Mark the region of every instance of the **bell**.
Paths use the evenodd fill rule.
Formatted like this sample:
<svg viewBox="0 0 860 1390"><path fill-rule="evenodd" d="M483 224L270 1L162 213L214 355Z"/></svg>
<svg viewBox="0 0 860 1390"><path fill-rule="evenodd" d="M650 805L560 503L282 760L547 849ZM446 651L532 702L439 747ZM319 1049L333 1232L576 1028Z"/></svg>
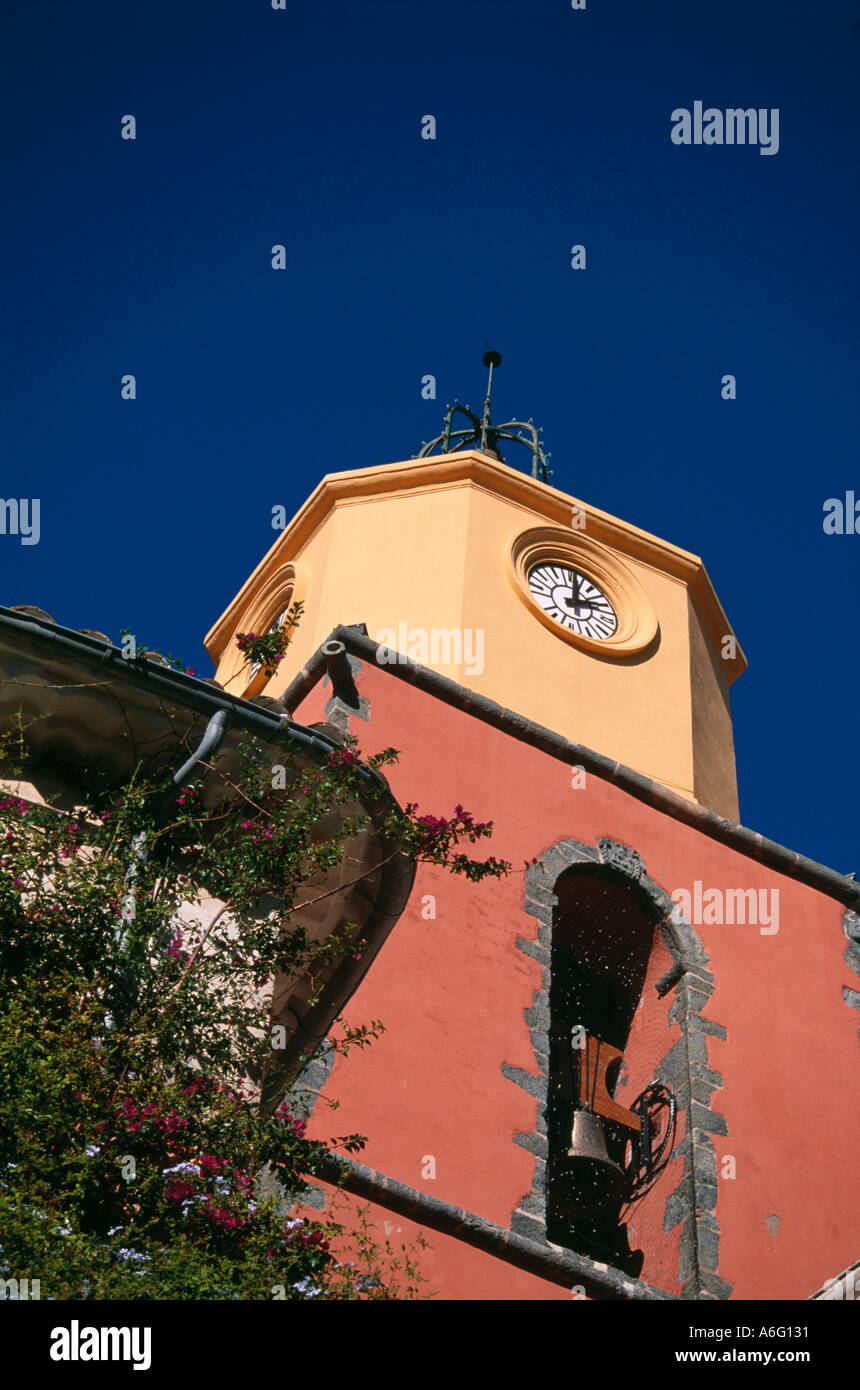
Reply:
<svg viewBox="0 0 860 1390"><path fill-rule="evenodd" d="M606 1147L603 1124L599 1115L589 1110L580 1109L574 1113L570 1147L562 1176L563 1204L570 1217L593 1217L600 1214L605 1208L619 1203L627 1186L627 1179L623 1169L610 1158Z"/></svg>

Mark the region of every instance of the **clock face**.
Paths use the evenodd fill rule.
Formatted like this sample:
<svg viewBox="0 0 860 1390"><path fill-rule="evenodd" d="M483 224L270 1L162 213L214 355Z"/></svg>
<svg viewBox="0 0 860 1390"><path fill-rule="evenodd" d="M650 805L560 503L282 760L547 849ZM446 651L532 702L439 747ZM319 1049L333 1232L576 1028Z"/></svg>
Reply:
<svg viewBox="0 0 860 1390"><path fill-rule="evenodd" d="M609 600L595 583L569 565L545 561L531 569L528 575L528 584L531 595L551 619L572 632L596 640L606 640L618 631L618 618Z"/></svg>

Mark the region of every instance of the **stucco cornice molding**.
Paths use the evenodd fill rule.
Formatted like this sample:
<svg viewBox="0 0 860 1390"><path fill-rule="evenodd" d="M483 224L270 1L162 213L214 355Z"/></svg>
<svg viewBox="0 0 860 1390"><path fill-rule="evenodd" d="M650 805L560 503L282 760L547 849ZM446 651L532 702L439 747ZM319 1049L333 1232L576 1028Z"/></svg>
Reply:
<svg viewBox="0 0 860 1390"><path fill-rule="evenodd" d="M712 586L701 558L512 468L498 460L475 450L458 452L327 474L282 532L205 638L205 647L216 663L250 598L269 575L273 567L297 558L334 508L384 496L404 496L459 486L473 486L520 506L526 514L540 517L545 524L568 528L574 538L583 532L572 529L573 512L584 515L587 537L627 558L669 575L687 586L710 642L718 648L725 636L734 634ZM723 662L729 684L745 670L747 662L738 644L735 655Z"/></svg>

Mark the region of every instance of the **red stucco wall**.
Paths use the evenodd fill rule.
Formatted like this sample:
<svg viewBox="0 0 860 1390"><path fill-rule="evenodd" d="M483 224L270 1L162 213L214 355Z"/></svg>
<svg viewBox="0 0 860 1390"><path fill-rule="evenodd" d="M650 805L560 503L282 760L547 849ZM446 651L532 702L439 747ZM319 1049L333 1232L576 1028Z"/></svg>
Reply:
<svg viewBox="0 0 860 1390"><path fill-rule="evenodd" d="M370 1137L361 1162L506 1227L533 1180L534 1158L514 1142L515 1133L534 1131L537 1102L502 1074L502 1063L535 1073L535 1062L524 1014L541 983L539 966L516 948L516 937L535 937L537 922L524 911L524 864L565 837L591 843L605 836L637 849L651 878L664 888L778 888L779 932L764 936L755 925L698 925L716 982L704 1015L727 1029L727 1040L710 1036L708 1064L724 1078L710 1105L727 1120L728 1137L715 1136L718 1160L732 1156L737 1176L718 1176L719 1273L741 1298L802 1299L858 1257L857 1170L858 1017L843 1001L842 988L853 980L845 962L841 903L776 873L589 773L586 788L573 789L569 766L436 699L368 663L357 678L361 694L371 702L371 722L351 721L365 753L394 744L403 754L388 774L395 796L433 814L449 815L458 801L497 829L483 852L512 860L515 867L508 879L474 884L420 864L410 903L345 1012L351 1024L381 1018L388 1031L372 1048L337 1060L324 1094L340 1103L335 1113L318 1104L311 1131L320 1137L357 1130ZM442 1298L570 1298L569 1293L430 1232L422 1265ZM671 962L662 944L654 955L626 1055L628 1086L617 1098L625 1104L653 1077L655 1065L680 1035L666 1020L674 995L658 1001L652 984ZM646 1249L642 1278L677 1293L679 1227L663 1232L665 1199L678 1182L680 1156L631 1216L631 1245ZM322 720L330 689L317 686L295 713L302 724ZM379 1222L409 1232L410 1224L383 1211ZM421 1177L427 1155L435 1158L436 1178Z"/></svg>

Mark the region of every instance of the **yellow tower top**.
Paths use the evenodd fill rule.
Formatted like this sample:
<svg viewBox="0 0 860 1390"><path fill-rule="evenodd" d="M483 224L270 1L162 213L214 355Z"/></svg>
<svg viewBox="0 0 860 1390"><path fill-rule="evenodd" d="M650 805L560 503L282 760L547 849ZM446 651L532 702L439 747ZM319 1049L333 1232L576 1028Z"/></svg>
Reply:
<svg viewBox="0 0 860 1390"><path fill-rule="evenodd" d="M739 814L728 688L747 665L699 558L506 465L492 452L477 448L327 475L290 522L206 637L206 647L217 667L216 678L237 694L278 696L336 625L364 623L386 662L398 651L475 691L736 821ZM235 633L270 629L296 598L305 602L303 618L278 675L251 674L234 642Z"/></svg>

